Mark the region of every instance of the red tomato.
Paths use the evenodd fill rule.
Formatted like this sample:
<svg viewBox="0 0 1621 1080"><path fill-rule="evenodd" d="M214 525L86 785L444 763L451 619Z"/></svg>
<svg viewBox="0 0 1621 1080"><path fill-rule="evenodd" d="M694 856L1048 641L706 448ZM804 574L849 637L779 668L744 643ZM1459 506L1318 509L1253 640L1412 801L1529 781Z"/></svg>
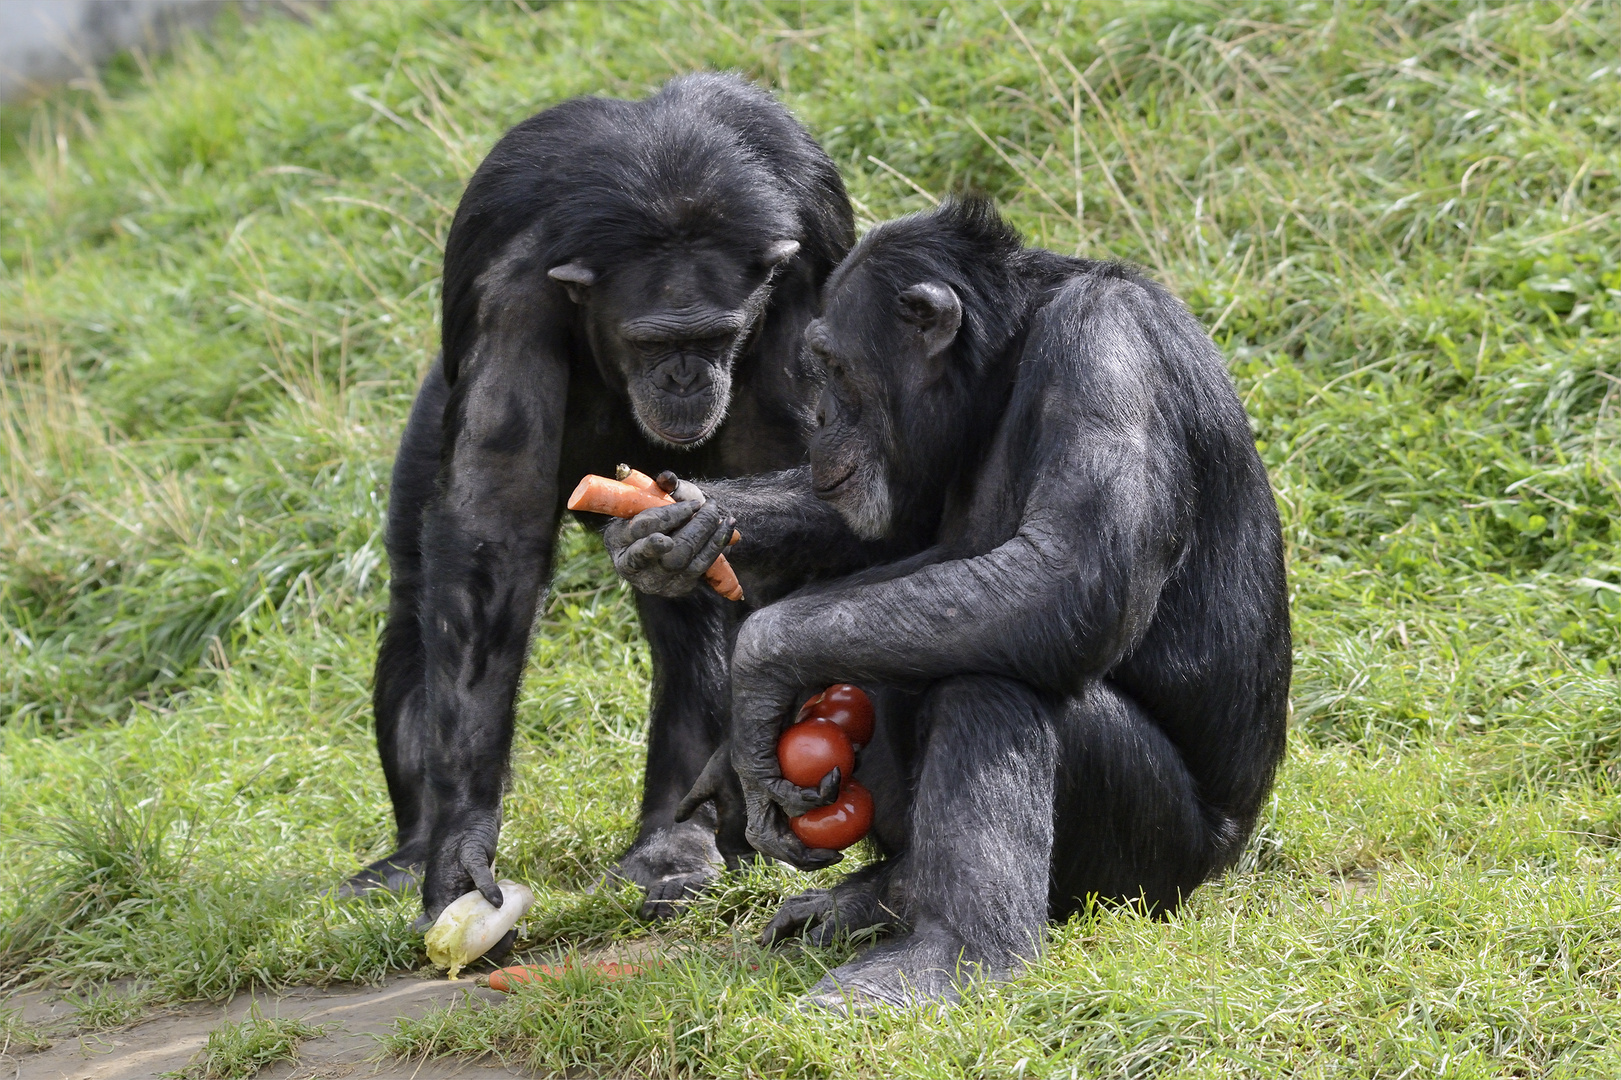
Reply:
<svg viewBox="0 0 1621 1080"><path fill-rule="evenodd" d="M842 786L838 799L830 805L818 808L788 821L792 830L807 847L838 850L849 847L865 836L870 829L874 814L873 800L866 788L857 782L851 781Z"/></svg>
<svg viewBox="0 0 1621 1080"><path fill-rule="evenodd" d="M800 787L816 788L832 768L839 767L841 781L850 777L855 765L854 749L849 739L837 724L829 720L815 717L795 723L780 737L777 750L782 776Z"/></svg>
<svg viewBox="0 0 1621 1080"><path fill-rule="evenodd" d="M850 684L835 684L811 699L802 707L800 717L817 716L833 721L844 731L854 745L859 748L870 742L874 731L874 710L867 696L860 688Z"/></svg>

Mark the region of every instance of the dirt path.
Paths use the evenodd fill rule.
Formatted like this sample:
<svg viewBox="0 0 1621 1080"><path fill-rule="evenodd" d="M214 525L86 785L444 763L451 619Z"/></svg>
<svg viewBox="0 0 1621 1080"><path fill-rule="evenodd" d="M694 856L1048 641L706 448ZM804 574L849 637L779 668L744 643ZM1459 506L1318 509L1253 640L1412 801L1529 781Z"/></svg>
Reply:
<svg viewBox="0 0 1621 1080"><path fill-rule="evenodd" d="M494 1077L525 1074L492 1061L467 1064L434 1061L370 1062L378 1050L374 1035L390 1032L397 1017L415 1017L467 994L477 1000L499 1000L502 995L465 981L399 976L378 987L294 988L279 996L242 994L223 1007L200 1005L181 1007L119 1031L60 1037L49 1050L0 1056L0 1080L150 1080L164 1072L182 1068L201 1050L210 1032L225 1020L240 1021L256 1002L265 1017L297 1017L313 1024L334 1024L329 1035L302 1043L297 1063L280 1062L257 1074L264 1080L308 1080L331 1077L383 1080L440 1080L455 1077ZM68 1021L71 1010L48 994L29 994L9 1004L23 1006L23 1019L36 1024Z"/></svg>

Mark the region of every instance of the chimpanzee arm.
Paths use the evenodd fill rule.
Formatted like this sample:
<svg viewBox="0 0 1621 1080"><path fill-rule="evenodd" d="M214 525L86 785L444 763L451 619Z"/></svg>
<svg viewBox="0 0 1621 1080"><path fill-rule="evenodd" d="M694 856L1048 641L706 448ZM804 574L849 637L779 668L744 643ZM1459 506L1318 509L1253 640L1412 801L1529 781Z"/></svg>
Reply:
<svg viewBox="0 0 1621 1080"><path fill-rule="evenodd" d="M833 507L814 495L808 465L796 469L739 478L683 482L674 494L682 502L649 510L626 521L610 523L602 534L617 571L638 590L657 595L684 595L697 585L735 524L742 540L724 550L727 558L746 578L748 598L759 603L784 592L783 585L840 576L908 553L896 540L865 541L857 537Z"/></svg>
<svg viewBox="0 0 1621 1080"><path fill-rule="evenodd" d="M742 570L761 575L779 575L801 582L829 576L838 576L910 553L898 540L860 540L832 505L814 495L809 465L777 473L699 482L706 495L722 503L736 520L743 539L727 551L727 558Z"/></svg>
<svg viewBox="0 0 1621 1080"><path fill-rule="evenodd" d="M561 289L544 277L544 271L509 256L484 274L479 331L460 363L447 408L439 492L424 513L422 539L425 594L422 606L426 713L433 736L425 766L435 812L422 887L425 917L434 919L446 904L475 886L497 907L501 897L490 871L500 827L500 808L512 735L515 696L526 657L536 604L549 568L558 510L558 469L568 377L560 335L569 315Z"/></svg>
<svg viewBox="0 0 1621 1080"><path fill-rule="evenodd" d="M1093 310L1087 318L1038 318L1026 349L1024 395L1036 394L1028 419L1036 431L1024 458L994 451L975 502L993 501L998 491L1027 490L1014 536L983 555L934 563L903 577L798 595L756 613L743 625L734 654L732 755L749 807L749 842L765 854L813 865L783 819L817 806L819 797L780 778L774 743L798 687L828 682L919 683L967 673L1003 675L1055 694L1073 692L1084 680L1107 671L1129 652L1150 624L1160 591L1180 552L1188 497L1187 449L1163 411L1158 358L1149 335L1124 313L1108 320Z"/></svg>

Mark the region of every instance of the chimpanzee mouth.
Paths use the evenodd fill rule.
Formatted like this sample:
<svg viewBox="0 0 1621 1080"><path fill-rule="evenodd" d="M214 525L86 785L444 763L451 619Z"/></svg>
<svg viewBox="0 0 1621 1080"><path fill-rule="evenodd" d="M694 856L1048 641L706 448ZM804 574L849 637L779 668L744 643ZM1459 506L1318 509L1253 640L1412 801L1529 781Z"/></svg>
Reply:
<svg viewBox="0 0 1621 1080"><path fill-rule="evenodd" d="M725 410L715 408L712 397L700 402L690 400L682 403L685 407L671 409L668 402L660 402L664 407L653 410L635 409L636 419L646 434L658 441L677 448L690 448L706 441L713 436L725 417Z"/></svg>
<svg viewBox="0 0 1621 1080"><path fill-rule="evenodd" d="M712 430L705 428L692 435L677 435L663 431L657 432L658 438L671 446L682 447L693 445L703 442L712 434Z"/></svg>
<svg viewBox="0 0 1621 1080"><path fill-rule="evenodd" d="M821 498L826 498L832 495L852 477L857 469L857 462L852 462L838 478L827 484L818 483L813 481L813 487L816 495Z"/></svg>

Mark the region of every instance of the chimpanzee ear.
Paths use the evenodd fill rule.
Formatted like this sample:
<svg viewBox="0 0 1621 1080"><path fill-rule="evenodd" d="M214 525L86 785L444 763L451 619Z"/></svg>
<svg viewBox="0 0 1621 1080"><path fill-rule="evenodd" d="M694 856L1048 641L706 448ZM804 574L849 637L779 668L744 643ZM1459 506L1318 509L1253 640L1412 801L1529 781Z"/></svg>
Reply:
<svg viewBox="0 0 1621 1080"><path fill-rule="evenodd" d="M583 303L586 295L586 290L596 282L597 276L595 272L578 261L573 261L553 268L547 273L550 278L563 284L571 300L576 303Z"/></svg>
<svg viewBox="0 0 1621 1080"><path fill-rule="evenodd" d="M797 240L785 239L774 242L768 247L764 256L764 262L767 267L774 267L794 257L800 249L800 244Z"/></svg>
<svg viewBox="0 0 1621 1080"><path fill-rule="evenodd" d="M902 318L916 327L922 336L927 355L932 359L953 343L961 324L962 312L960 299L949 286L939 282L923 282L905 289L899 296Z"/></svg>

